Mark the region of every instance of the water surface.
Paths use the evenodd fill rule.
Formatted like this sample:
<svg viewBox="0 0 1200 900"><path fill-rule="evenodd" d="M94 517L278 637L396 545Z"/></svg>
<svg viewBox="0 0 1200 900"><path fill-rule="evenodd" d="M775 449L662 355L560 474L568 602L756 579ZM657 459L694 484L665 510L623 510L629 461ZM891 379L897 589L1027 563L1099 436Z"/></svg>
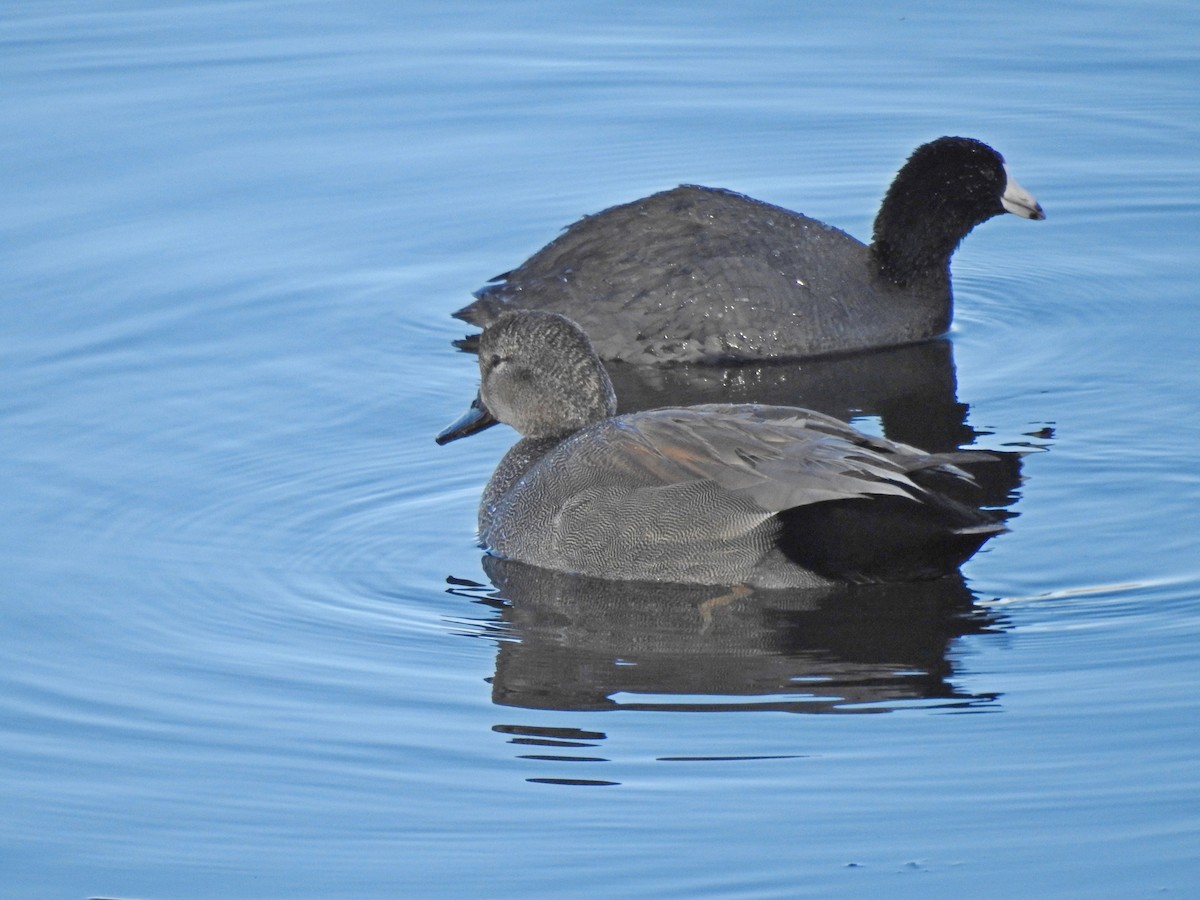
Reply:
<svg viewBox="0 0 1200 900"><path fill-rule="evenodd" d="M3 273L0 536L1 682L0 870L13 897L539 896L1188 896L1200 880L1200 768L1196 760L1200 569L1197 548L1197 277L1200 12L1185 2L1152 3L1135 17L1112 0L1058 6L877 3L819 10L787 4L621 3L557 10L536 3L47 3L12 6L2 20L0 269ZM1046 223L997 218L969 236L955 256L956 323L950 339L852 364L615 374L626 407L673 395L807 403L916 444L1003 450L1010 462L987 487L1013 527L944 584L765 598L583 582L483 561L472 537L478 492L513 435L502 428L441 449L431 442L475 391L474 360L451 349L469 292L530 254L577 217L684 181L729 187L816 216L864 238L889 178L916 144L947 132L987 139L1048 210Z"/></svg>

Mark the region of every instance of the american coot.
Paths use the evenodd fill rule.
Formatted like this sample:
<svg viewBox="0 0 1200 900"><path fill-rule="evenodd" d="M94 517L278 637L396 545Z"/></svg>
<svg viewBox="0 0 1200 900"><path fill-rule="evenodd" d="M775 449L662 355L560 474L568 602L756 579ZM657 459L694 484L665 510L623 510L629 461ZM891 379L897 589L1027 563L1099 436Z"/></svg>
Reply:
<svg viewBox="0 0 1200 900"><path fill-rule="evenodd" d="M805 357L914 342L945 333L953 316L949 260L960 241L978 224L1006 211L1028 219L1044 219L1040 204L1009 175L1001 155L978 139L945 136L917 148L897 174L879 209L870 246L820 221L725 190L686 185L585 217L520 266L476 292L477 300L454 315L483 328L508 308L541 308L568 316L584 328L601 358L639 363L706 362ZM458 344L472 350L475 335Z"/></svg>
<svg viewBox="0 0 1200 900"><path fill-rule="evenodd" d="M992 536L1006 529L994 514L980 510L961 497L972 486L954 454L933 454L863 433L823 414L792 407L718 404L652 410L615 416L616 401L608 374L583 332L566 317L540 311L516 311L503 314L482 333L479 349L481 389L468 414L437 437L444 444L502 420L523 436L506 454L485 489L479 511L480 540L494 554L551 569L609 579L786 587L814 586L837 581L895 581L937 577L952 572Z"/></svg>

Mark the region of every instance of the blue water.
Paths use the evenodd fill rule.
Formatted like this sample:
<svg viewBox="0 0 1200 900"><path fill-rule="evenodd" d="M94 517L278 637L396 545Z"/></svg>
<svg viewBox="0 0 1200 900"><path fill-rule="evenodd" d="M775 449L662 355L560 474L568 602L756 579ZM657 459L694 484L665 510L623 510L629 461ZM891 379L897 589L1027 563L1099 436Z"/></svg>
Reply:
<svg viewBox="0 0 1200 900"><path fill-rule="evenodd" d="M2 281L0 429L0 895L19 897L645 896L650 897L1193 896L1200 881L1200 600L1196 234L1200 234L1200 8L1192 3L957 4L623 3L121 2L8 4L0 14L0 277ZM578 216L686 181L730 187L866 235L884 187L913 146L945 132L987 139L1049 213L1045 223L998 218L971 234L955 257L956 326L929 369L900 366L937 386L906 394L900 413L838 370L692 372L689 392L833 406L869 429L1025 453L1000 490L1013 527L946 585L713 605L693 592L624 590L484 566L472 539L477 496L512 435L503 428L441 449L431 439L473 395L475 362L448 345L465 330L449 317L483 281L521 261ZM638 391L682 389L657 375Z"/></svg>

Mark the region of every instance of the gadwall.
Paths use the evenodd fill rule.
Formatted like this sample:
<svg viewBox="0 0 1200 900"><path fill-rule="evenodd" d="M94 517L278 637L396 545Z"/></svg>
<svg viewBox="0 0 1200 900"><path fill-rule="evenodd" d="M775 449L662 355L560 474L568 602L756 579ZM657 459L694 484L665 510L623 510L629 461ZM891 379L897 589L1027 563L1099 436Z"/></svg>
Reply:
<svg viewBox="0 0 1200 900"><path fill-rule="evenodd" d="M936 454L864 433L827 415L793 407L719 404L651 410L615 416L616 400L608 374L583 331L567 318L540 310L503 313L483 332L479 346L480 389L468 413L436 438L440 445L503 421L518 431L522 439L507 452L487 485L479 509L479 539L491 554L551 569L600 578L774 588L935 578L952 572L992 536L1006 530L998 516L971 503L972 478L957 465L966 453Z"/></svg>

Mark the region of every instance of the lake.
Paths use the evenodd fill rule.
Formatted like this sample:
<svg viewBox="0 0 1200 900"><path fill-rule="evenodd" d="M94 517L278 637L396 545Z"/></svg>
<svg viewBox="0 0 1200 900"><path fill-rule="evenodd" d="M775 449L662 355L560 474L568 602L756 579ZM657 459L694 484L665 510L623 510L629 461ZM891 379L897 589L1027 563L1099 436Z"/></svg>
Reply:
<svg viewBox="0 0 1200 900"><path fill-rule="evenodd" d="M1189 897L1200 886L1200 616L1197 236L1200 232L1200 8L1191 3L957 4L628 3L138 2L10 4L0 18L3 158L0 456L0 655L0 893L15 897ZM1005 216L979 226L954 255L955 323L949 338L852 362L613 373L624 405L727 399L806 404L852 418L859 427L929 447L969 446L1003 452L1010 463L987 489L1012 528L943 582L713 601L712 590L591 582L483 558L473 535L479 492L514 435L506 427L439 449L432 440L470 401L479 380L474 358L450 347L468 329L449 315L579 217L684 182L727 187L823 220L865 239L889 179L916 145L944 133L986 139L1047 210L1045 223Z"/></svg>

